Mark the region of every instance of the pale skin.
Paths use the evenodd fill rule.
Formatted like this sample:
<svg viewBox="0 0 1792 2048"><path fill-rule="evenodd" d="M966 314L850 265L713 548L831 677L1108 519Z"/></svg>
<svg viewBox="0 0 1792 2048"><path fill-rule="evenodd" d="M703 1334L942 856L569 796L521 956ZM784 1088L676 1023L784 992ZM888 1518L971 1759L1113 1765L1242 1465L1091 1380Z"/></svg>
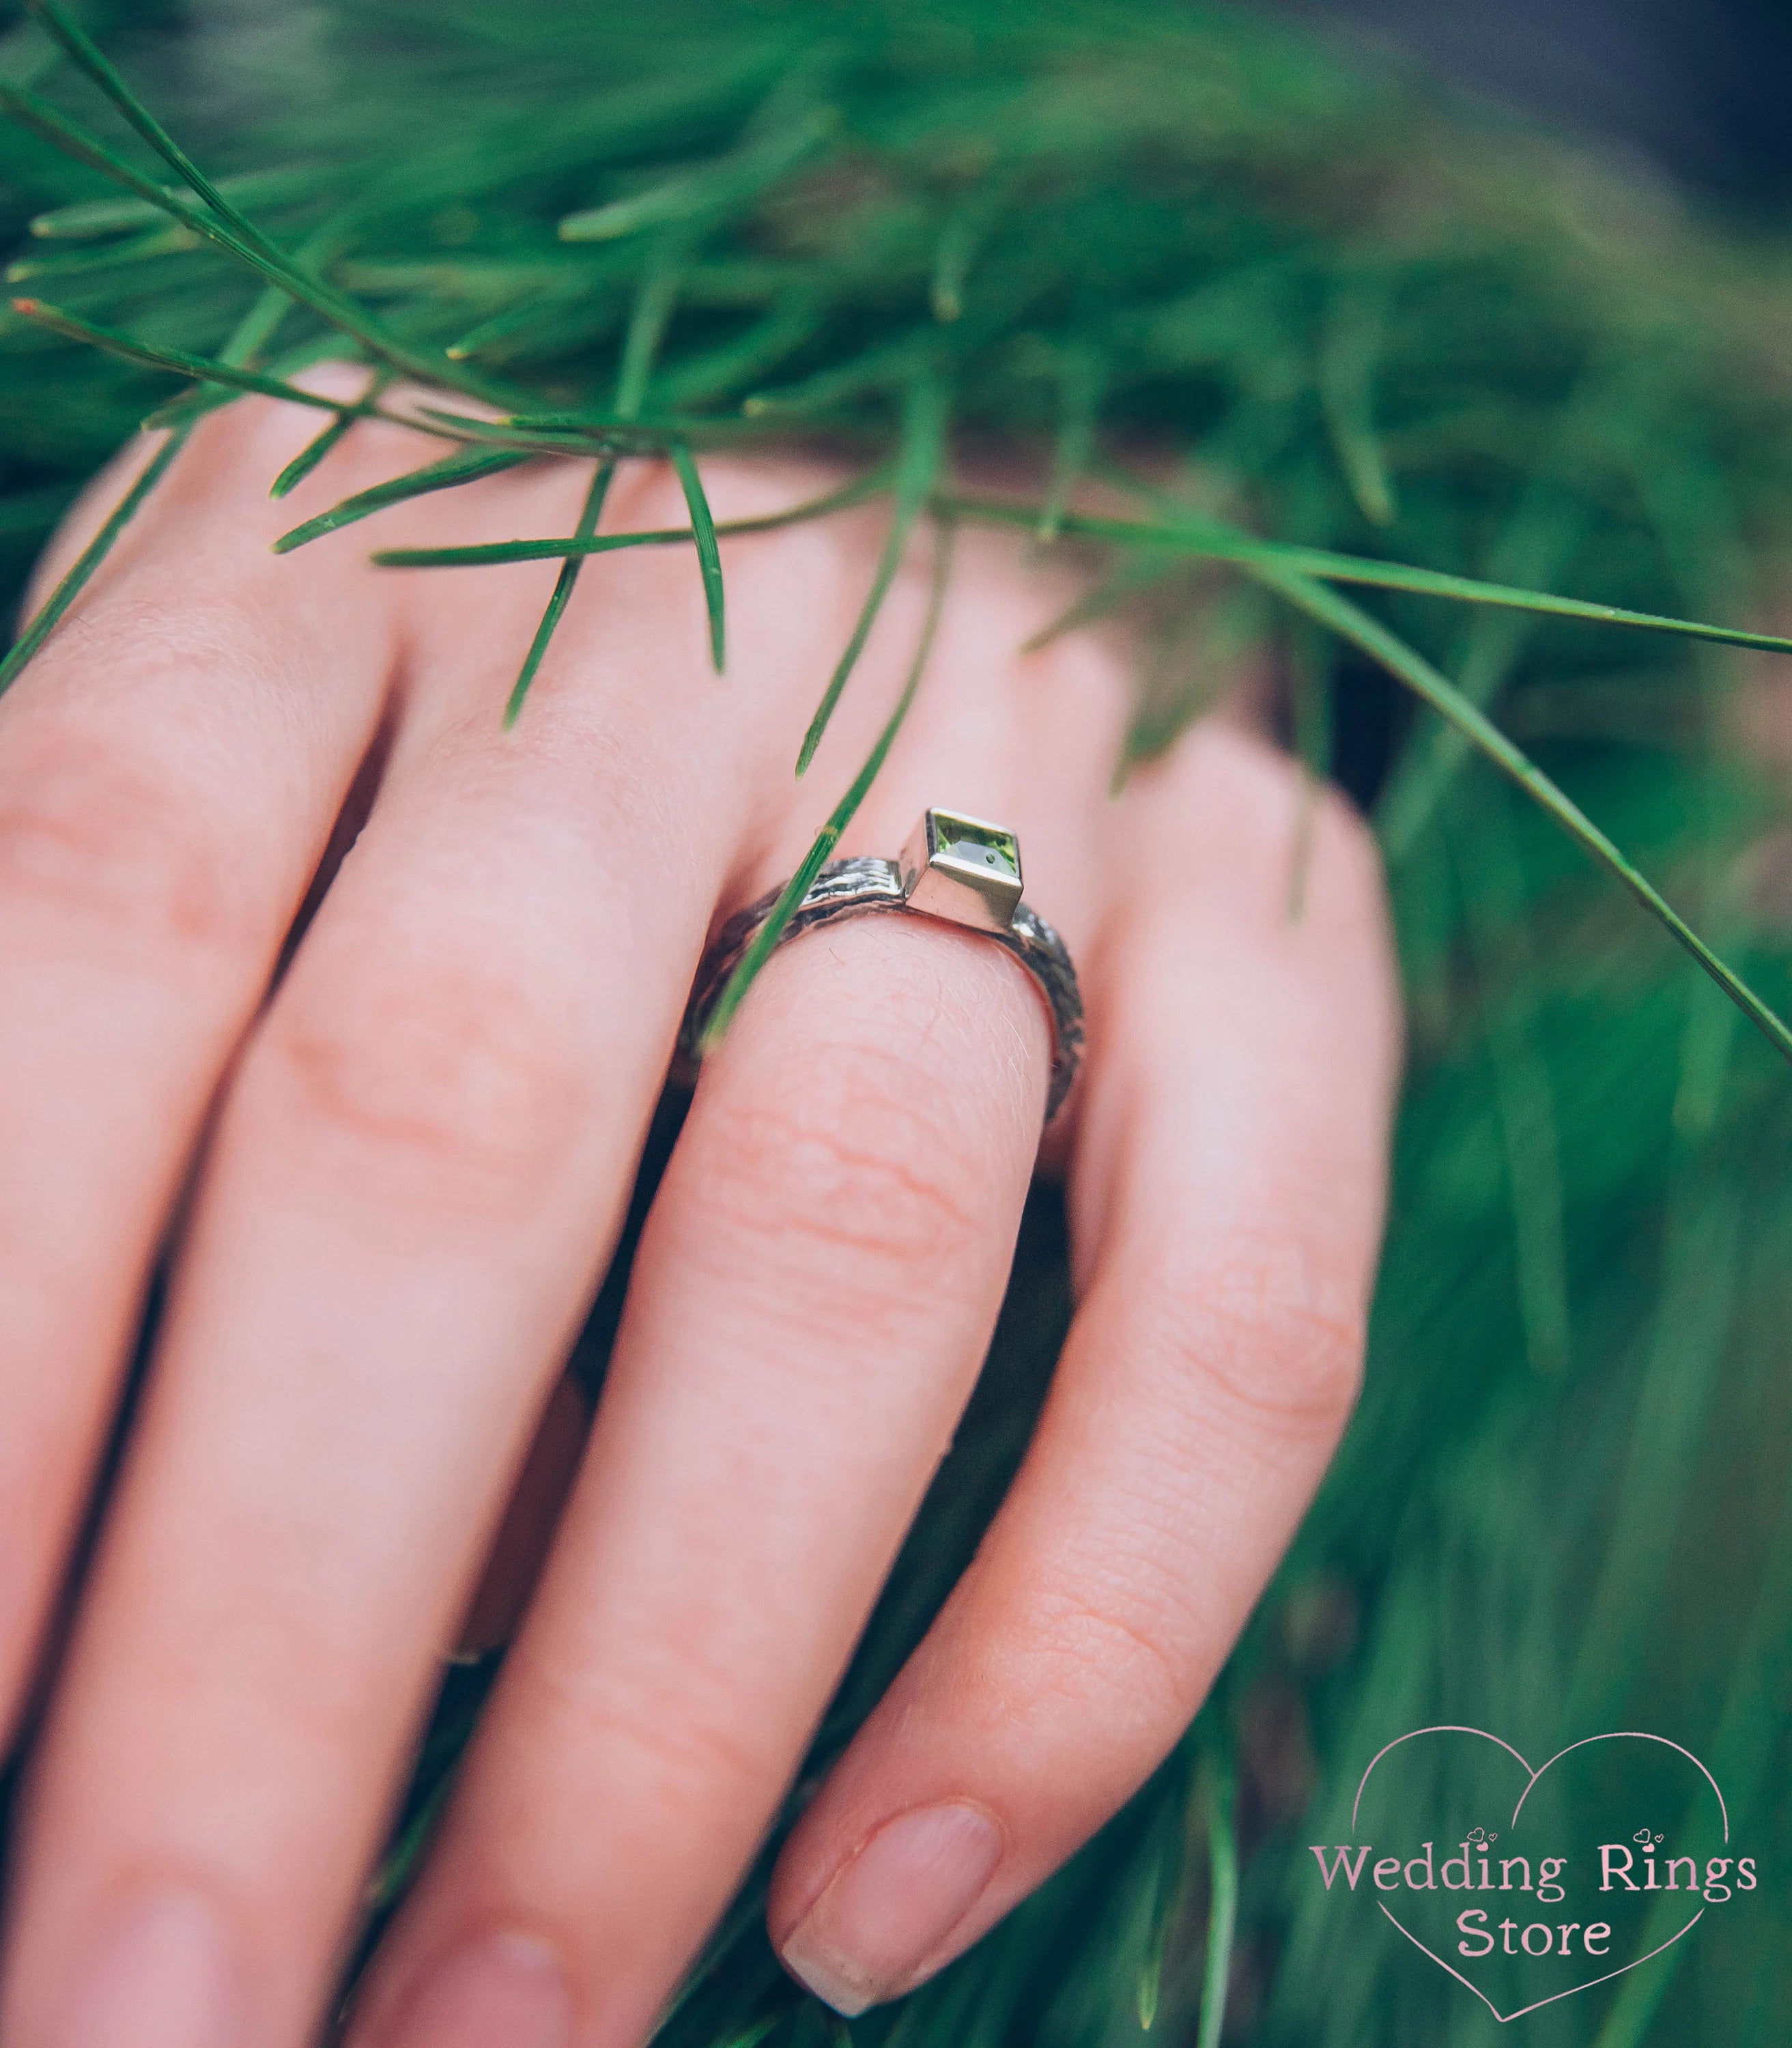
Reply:
<svg viewBox="0 0 1792 2048"><path fill-rule="evenodd" d="M685 549L619 554L587 571L518 730L498 714L554 568L381 572L370 547L569 532L586 478L545 464L387 515L281 560L268 543L297 521L434 452L398 429L361 426L293 498L270 505L266 482L316 429L316 415L253 400L207 422L145 518L0 710L0 1714L17 1728L115 1402L148 1270L173 1230L173 1290L149 1386L45 1708L8 1892L0 2034L10 2048L296 2048L314 2038L411 1749L541 1414L613 1243L693 969L715 921L790 872L901 688L926 598L926 545L905 572L808 781L792 779L795 747L871 575L882 512L724 542L732 651L724 680L708 671L697 568ZM1263 741L1213 723L1108 797L1130 688L1123 649L1086 636L1017 652L1066 591L1009 538L970 533L916 711L841 851L893 853L929 802L1002 820L1020 834L1029 896L1072 948L1090 1011L1087 1067L1041 1153L1049 1032L1038 991L1001 949L937 921L865 918L781 949L707 1066L642 1244L610 1380L545 1564L427 1870L377 1963L350 2038L360 2048L634 2048L727 1899L776 1810L968 1394L994 1324L1028 1182L1041 1163L1067 1181L1076 1320L1025 1469L944 1613L804 1814L776 1869L769 1927L790 1968L844 2011L900 1995L961 1952L1061 1863L1143 1781L1193 1716L1316 1488L1354 1397L1381 1218L1399 1026L1379 877L1368 836L1340 801L1321 804L1302 914L1289 914L1301 778ZM813 464L715 459L705 473L721 518L791 504L830 480ZM682 524L677 483L646 463L620 475L606 527ZM114 473L73 518L44 573L64 564L120 488ZM355 789L360 836L321 895L312 887Z"/></svg>

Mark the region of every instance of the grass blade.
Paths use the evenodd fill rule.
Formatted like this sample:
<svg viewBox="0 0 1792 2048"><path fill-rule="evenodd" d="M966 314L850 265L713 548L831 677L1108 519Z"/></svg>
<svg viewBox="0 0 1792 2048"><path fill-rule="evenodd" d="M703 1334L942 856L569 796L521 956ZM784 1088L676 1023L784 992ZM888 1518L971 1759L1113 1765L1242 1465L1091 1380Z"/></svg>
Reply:
<svg viewBox="0 0 1792 2048"><path fill-rule="evenodd" d="M555 586L506 706L503 722L506 731L516 724L536 675L581 572L584 558L576 557L564 560ZM587 540L595 534L616 466L612 460L599 464L579 520L575 537Z"/></svg>
<svg viewBox="0 0 1792 2048"><path fill-rule="evenodd" d="M455 568L553 559L575 559L635 546L685 544L696 541L695 529L688 526L604 535L524 540L425 549L398 549L379 551L370 558L376 566L403 568ZM718 536L764 533L795 525L864 502L889 488L892 473L888 465L879 465L845 485L781 512L721 522L716 528Z"/></svg>
<svg viewBox="0 0 1792 2048"><path fill-rule="evenodd" d="M917 648L898 703L867 758L734 971L707 1020L698 1049L700 1057L711 1051L725 1034L745 995L778 942L798 906L831 855L879 771L912 707L934 644L949 584L954 537L952 522L943 520L936 523L934 555L928 607Z"/></svg>
<svg viewBox="0 0 1792 2048"><path fill-rule="evenodd" d="M911 384L903 415L901 448L895 475L895 500L890 529L865 605L802 742L795 770L800 778L809 767L894 580L915 522L933 491L943 454L948 410L945 388L934 375L925 372Z"/></svg>
<svg viewBox="0 0 1792 2048"><path fill-rule="evenodd" d="M1444 826L1447 856L1456 875L1464 925L1486 992L1484 1034L1507 1183L1520 1324L1532 1369L1546 1374L1565 1371L1572 1363L1572 1321L1557 1115L1532 991L1538 983L1522 867L1506 807L1511 800L1503 785L1495 785L1480 806L1453 810Z"/></svg>
<svg viewBox="0 0 1792 2048"><path fill-rule="evenodd" d="M262 394L318 409L363 417L373 409L366 404L345 407L342 400L308 390L277 377L218 360L151 346L29 298L14 298L10 302L11 310L23 319L66 338L91 345L104 352L151 368L241 391Z"/></svg>
<svg viewBox="0 0 1792 2048"><path fill-rule="evenodd" d="M1368 655L1466 735L1476 747L1521 788L1601 864L1616 877L1694 959L1784 1057L1792 1061L1792 1029L1708 947L1593 821L1430 663L1374 618L1329 587L1279 562L1251 561L1249 571L1259 582Z"/></svg>
<svg viewBox="0 0 1792 2048"><path fill-rule="evenodd" d="M430 405L421 405L403 422L446 438L529 452L588 458L608 453L658 454L664 438L652 428L637 429L623 421L610 426L553 429L517 425L508 420L487 421Z"/></svg>
<svg viewBox="0 0 1792 2048"><path fill-rule="evenodd" d="M1235 1779L1228 1745L1218 1744L1207 1790L1210 1906L1197 2048L1219 2048L1225 2015L1238 1903L1239 1862L1235 1817Z"/></svg>
<svg viewBox="0 0 1792 2048"><path fill-rule="evenodd" d="M1397 515L1395 495L1375 423L1375 380L1383 351L1387 311L1379 292L1344 294L1334 305L1319 355L1318 380L1322 417L1340 470L1360 511L1372 526L1393 525Z"/></svg>
<svg viewBox="0 0 1792 2048"><path fill-rule="evenodd" d="M1395 867L1413 851L1468 755L1468 743L1458 729L1436 723L1409 748L1377 802L1374 822L1388 864ZM1567 568L1585 538L1588 521L1584 504L1546 485L1530 493L1497 549L1496 563L1512 569L1527 586L1552 581ZM1537 626L1534 618L1510 611L1481 610L1464 642L1456 671L1459 688L1480 708L1488 709L1528 647Z"/></svg>
<svg viewBox="0 0 1792 2048"><path fill-rule="evenodd" d="M694 541L694 532L688 526L543 540L526 540L427 548L382 549L370 557L374 566L398 569L479 568L549 560L581 560L597 555L646 545L667 545Z"/></svg>
<svg viewBox="0 0 1792 2048"><path fill-rule="evenodd" d="M690 512L692 535L702 575L709 623L712 657L716 673L723 673L725 664L725 625L723 583L714 520L696 464L687 444L674 442L669 452Z"/></svg>
<svg viewBox="0 0 1792 2048"><path fill-rule="evenodd" d="M514 467L533 457L518 452L483 452L454 454L355 495L280 537L272 545L274 553L285 554L390 506L442 490L456 487Z"/></svg>
<svg viewBox="0 0 1792 2048"><path fill-rule="evenodd" d="M1261 541L1216 522L1181 520L1158 522L1066 514L1061 522L1063 533L1080 537L1175 549L1191 557L1286 570L1312 580L1384 588L1592 623L1623 626L1763 651L1792 654L1792 638L1635 611L1325 550ZM948 495L937 500L940 509L991 523L1030 528L1038 516L1034 508L1007 501Z"/></svg>

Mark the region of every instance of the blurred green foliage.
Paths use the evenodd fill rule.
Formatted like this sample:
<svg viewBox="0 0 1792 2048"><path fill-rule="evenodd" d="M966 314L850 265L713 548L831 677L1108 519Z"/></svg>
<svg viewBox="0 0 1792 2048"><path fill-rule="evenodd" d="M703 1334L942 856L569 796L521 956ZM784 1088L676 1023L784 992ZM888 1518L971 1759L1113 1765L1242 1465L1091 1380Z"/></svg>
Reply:
<svg viewBox="0 0 1792 2048"><path fill-rule="evenodd" d="M896 447L920 374L937 380L962 440L1004 442L1034 464L1048 532L1083 474L1143 463L1162 492L1275 539L1736 624L1772 610L1792 498L1786 249L1691 216L1669 192L1279 25L1160 0L664 0L650 11L548 0L334 0L288 12L89 15L149 98L247 212L413 348L533 409L700 421L711 438L813 436L877 456ZM1273 654L1304 752L1375 793L1410 995L1413 1059L1363 1403L1324 1494L1207 1709L1162 1773L1068 1870L932 1987L853 2026L865 2042L1104 2048L1140 2034L1274 2048L1480 2048L1494 2023L1389 1926L1317 1888L1305 1844L1344 1840L1357 1776L1382 1744L1425 1722L1472 1722L1539 1756L1605 1727L1655 1729L1710 1764L1767 1876L1761 1889L1654 1963L1523 2022L1541 2047L1769 2042L1792 2037L1792 1815L1785 1788L1792 1627L1792 1215L1786 1069L1665 939L1448 729L1402 711L1378 673L1224 566L1144 546L1087 552L1098 608L1131 619L1142 651L1135 753L1162 747L1243 659ZM1734 745L1738 692L1788 691L1756 659L1646 634L1392 592L1362 601L1515 736L1783 1010L1791 991L1792 855L1774 790ZM161 348L215 355L255 302L258 285L228 258L20 131L0 130L0 207L20 288ZM839 1748L942 1598L1012 1470L1069 1313L1061 1212L1037 1197L989 1371L805 1776ZM0 332L0 548L16 576L84 475L180 383L15 320ZM770 1957L758 1914L759 1872L664 2029L678 2048L834 2038ZM33 26L0 39L0 76L31 86L153 168ZM389 1875L401 1877L480 1695L479 1673L449 1687ZM262 359L277 370L355 348L330 322L294 312ZM619 1274L584 1346L598 1370Z"/></svg>

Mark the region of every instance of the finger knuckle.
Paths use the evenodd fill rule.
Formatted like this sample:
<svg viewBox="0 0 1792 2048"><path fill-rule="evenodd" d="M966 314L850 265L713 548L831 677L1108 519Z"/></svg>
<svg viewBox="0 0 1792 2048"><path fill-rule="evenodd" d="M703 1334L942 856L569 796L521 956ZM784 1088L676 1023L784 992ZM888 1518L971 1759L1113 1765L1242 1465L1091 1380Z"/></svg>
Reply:
<svg viewBox="0 0 1792 2048"><path fill-rule="evenodd" d="M1136 830L1160 853L1180 852L1193 873L1207 871L1216 845L1224 846L1228 872L1273 875L1276 907L1286 921L1290 858L1301 847L1316 888L1322 886L1341 903L1379 904L1383 891L1382 863L1372 831L1355 806L1332 785L1317 781L1303 764L1255 733L1216 722L1202 724L1185 736L1171 754L1137 777L1137 803L1129 785L1128 810Z"/></svg>
<svg viewBox="0 0 1792 2048"><path fill-rule="evenodd" d="M838 1284L844 1268L870 1290L912 1289L916 1271L949 1274L957 1251L979 1231L976 1191L984 1174L907 1059L898 1053L863 1051L824 1061L781 1089L731 1095L714 1110L700 1197L711 1221L753 1259L784 1270L810 1263L818 1244L844 1257L828 1263L830 1285Z"/></svg>
<svg viewBox="0 0 1792 2048"><path fill-rule="evenodd" d="M1097 1709L1111 1740L1122 1733L1113 1716L1119 1712L1150 1728L1181 1722L1194 1705L1197 1684L1188 1645L1195 1633L1173 1613L1125 1592L1118 1581L1063 1588L1041 1621L1041 1688L1079 1712Z"/></svg>
<svg viewBox="0 0 1792 2048"><path fill-rule="evenodd" d="M102 720L60 716L46 719L16 747L0 792L0 894L14 904L36 902L56 917L65 932L91 929L112 950L189 964L194 954L231 951L254 941L266 915L231 828L226 801L166 760L108 733Z"/></svg>
<svg viewBox="0 0 1792 2048"><path fill-rule="evenodd" d="M1343 1429L1360 1389L1365 1344L1363 1309L1349 1290L1319 1278L1304 1257L1282 1246L1241 1245L1192 1276L1165 1283L1157 1297L1161 1342L1197 1373L1239 1434L1301 1446L1330 1444Z"/></svg>
<svg viewBox="0 0 1792 2048"><path fill-rule="evenodd" d="M626 1679L615 1671L538 1662L519 1671L519 1690L527 1695L537 1739L547 1751L600 1764L605 1775L632 1781L666 1811L743 1788L756 1794L778 1765L766 1744L754 1742L743 1720L720 1709L739 1693L735 1676L712 1668L701 1655L679 1656L671 1666Z"/></svg>
<svg viewBox="0 0 1792 2048"><path fill-rule="evenodd" d="M270 1027L258 1054L264 1069L272 1069L293 1116L308 1133L340 1141L417 1193L444 1203L512 1203L552 1184L590 1100L591 1080L578 1054L573 1019L549 995L549 977L524 970L504 976L489 963L397 963L336 1001L323 991L308 993Z"/></svg>

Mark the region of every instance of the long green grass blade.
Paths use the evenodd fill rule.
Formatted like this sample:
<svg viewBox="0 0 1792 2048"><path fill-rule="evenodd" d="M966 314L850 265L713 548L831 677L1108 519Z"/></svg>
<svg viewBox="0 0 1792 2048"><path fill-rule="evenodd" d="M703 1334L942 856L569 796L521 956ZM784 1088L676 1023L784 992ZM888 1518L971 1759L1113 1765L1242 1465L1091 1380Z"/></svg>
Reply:
<svg viewBox="0 0 1792 2048"><path fill-rule="evenodd" d="M1425 659L1377 620L1328 587L1281 562L1251 560L1249 571L1262 584L1369 655L1468 737L1476 748L1530 796L1575 840L1623 884L1726 993L1783 1056L1792 1061L1792 1029L1707 945L1584 813Z"/></svg>
<svg viewBox="0 0 1792 2048"><path fill-rule="evenodd" d="M583 557L570 557L563 562L558 577L506 706L503 722L506 731L515 724L581 572ZM615 470L614 460L604 460L597 467L575 533L582 540L595 534Z"/></svg>
<svg viewBox="0 0 1792 2048"><path fill-rule="evenodd" d="M673 444L669 452L691 514L692 537L701 570L708 619L712 664L718 675L723 672L725 665L725 623L723 582L715 522L695 460L688 445L681 442Z"/></svg>
<svg viewBox="0 0 1792 2048"><path fill-rule="evenodd" d="M877 776L913 705L934 645L949 584L954 537L953 522L943 519L936 525L934 557L927 611L916 652L896 706L854 780L834 809L726 984L706 1023L699 1048L700 1055L709 1053L724 1035L744 996L780 940L791 917L832 852Z"/></svg>
<svg viewBox="0 0 1792 2048"><path fill-rule="evenodd" d="M480 452L452 455L355 495L280 537L272 545L274 553L285 554L388 508L439 491L456 487L513 468L533 458L519 452Z"/></svg>
<svg viewBox="0 0 1792 2048"><path fill-rule="evenodd" d="M110 355L154 369L239 391L266 395L312 409L357 417L370 414L375 409L367 404L345 405L340 399L311 391L276 377L213 359L190 355L182 351L150 346L31 298L14 298L10 308L20 317L66 338L91 345Z"/></svg>
<svg viewBox="0 0 1792 2048"><path fill-rule="evenodd" d="M1469 744L1460 730L1437 723L1410 744L1377 802L1374 820L1387 862L1395 867L1413 851L1469 754ZM1550 582L1569 565L1586 536L1588 511L1583 502L1564 492L1552 476L1533 488L1495 551L1497 565L1518 573L1495 578L1503 583L1520 579L1529 587ZM1535 616L1483 608L1464 644L1456 672L1459 688L1478 708L1488 709L1538 630Z"/></svg>
<svg viewBox="0 0 1792 2048"><path fill-rule="evenodd" d="M1485 1037L1511 1197L1511 1231L1519 1309L1526 1355L1534 1371L1564 1372L1572 1363L1572 1325L1557 1119L1531 991L1538 981L1522 869L1507 806L1511 800L1503 785L1477 792L1488 800L1452 814L1445 823L1445 847L1459 884L1464 927L1484 983Z"/></svg>
<svg viewBox="0 0 1792 2048"><path fill-rule="evenodd" d="M1597 623L1623 626L1763 651L1792 654L1792 638L1634 611L1325 550L1259 541L1216 522L1194 520L1157 522L1066 514L1061 524L1063 533L1080 537L1177 549L1188 556L1251 566L1277 566L1311 579L1394 590ZM940 508L962 517L1007 526L1031 527L1038 516L1034 508L999 499L947 494L939 498Z"/></svg>
<svg viewBox="0 0 1792 2048"><path fill-rule="evenodd" d="M890 526L865 604L801 743L795 770L799 777L806 772L892 585L914 525L933 491L943 456L948 403L944 386L933 374L924 373L911 384L903 413L901 448L894 480L894 501Z"/></svg>
<svg viewBox="0 0 1792 2048"><path fill-rule="evenodd" d="M376 566L400 568L459 568L553 559L575 559L637 546L688 544L696 541L695 529L686 526L596 536L517 541L424 549L397 549L378 551L371 558ZM879 495L890 488L893 471L882 464L843 486L779 513L719 522L715 529L719 537L774 531L848 509Z"/></svg>
<svg viewBox="0 0 1792 2048"><path fill-rule="evenodd" d="M1160 2007L1170 1937L1179 1916L1185 1887L1188 1840L1189 1797L1192 1776L1193 1741L1185 1736L1164 1767L1161 1809L1156 1825L1162 1838L1157 1854L1143 1958L1135 1988L1135 2008L1140 2030L1149 2033L1155 2023Z"/></svg>

